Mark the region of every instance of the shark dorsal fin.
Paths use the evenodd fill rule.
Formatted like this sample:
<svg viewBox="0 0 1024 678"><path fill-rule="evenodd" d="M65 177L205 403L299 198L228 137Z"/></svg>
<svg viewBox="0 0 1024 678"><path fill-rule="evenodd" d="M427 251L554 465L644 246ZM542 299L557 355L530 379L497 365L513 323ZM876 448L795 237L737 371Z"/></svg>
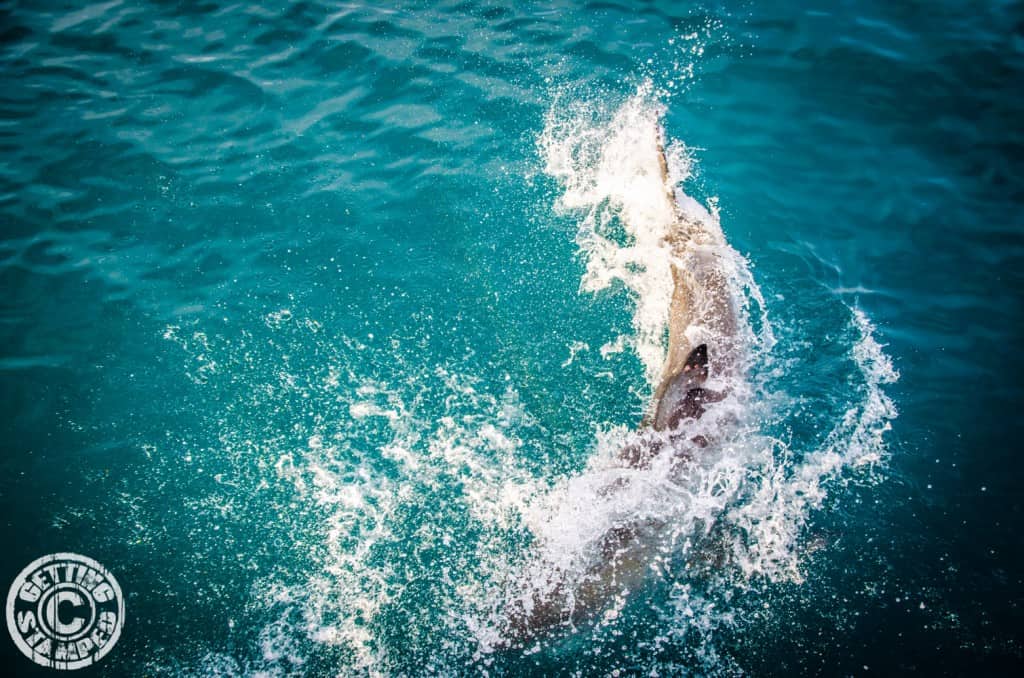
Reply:
<svg viewBox="0 0 1024 678"><path fill-rule="evenodd" d="M684 364L683 369L684 373L688 371L693 375L695 370L700 370L702 374L699 381L703 382L707 378L708 356L708 351L707 344L701 344L691 351Z"/></svg>
<svg viewBox="0 0 1024 678"><path fill-rule="evenodd" d="M690 391L699 387L705 382L708 376L708 350L706 344L701 344L691 351L679 372L671 378L657 406L654 421L654 427L657 431L669 428L673 413L683 402Z"/></svg>

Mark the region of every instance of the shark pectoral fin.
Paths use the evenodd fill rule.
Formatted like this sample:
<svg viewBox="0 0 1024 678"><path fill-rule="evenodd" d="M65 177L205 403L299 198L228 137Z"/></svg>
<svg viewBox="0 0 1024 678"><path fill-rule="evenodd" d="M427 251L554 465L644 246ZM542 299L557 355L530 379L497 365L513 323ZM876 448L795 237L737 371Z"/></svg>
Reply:
<svg viewBox="0 0 1024 678"><path fill-rule="evenodd" d="M689 390L681 402L677 404L668 420L668 429L675 429L682 420L689 419L699 419L704 412L703 403L707 402L705 389L697 387Z"/></svg>
<svg viewBox="0 0 1024 678"><path fill-rule="evenodd" d="M705 405L722 401L727 397L725 393L709 390L702 387L695 387L686 392L685 397L673 407L666 423L666 428L675 429L684 419L699 419L705 412Z"/></svg>
<svg viewBox="0 0 1024 678"><path fill-rule="evenodd" d="M709 403L713 403L720 402L726 398L727 394L726 392L714 391L706 389L702 389L702 402Z"/></svg>

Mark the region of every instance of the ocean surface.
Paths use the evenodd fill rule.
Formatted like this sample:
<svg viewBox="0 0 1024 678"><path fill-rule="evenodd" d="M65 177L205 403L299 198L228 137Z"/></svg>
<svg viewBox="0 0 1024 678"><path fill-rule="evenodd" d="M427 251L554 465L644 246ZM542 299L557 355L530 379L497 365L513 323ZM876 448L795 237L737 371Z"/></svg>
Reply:
<svg viewBox="0 0 1024 678"><path fill-rule="evenodd" d="M1021 499L1024 381L1024 5L1012 2L711 2L171 3L4 2L0 8L0 486L2 587L34 558L67 550L97 559L120 580L128 616L118 646L85 674L111 676L558 675L1018 675L1024 662L1024 518ZM669 279L648 208L652 133L665 139L678 200L719 226L728 242L749 361L743 379L746 399L730 430L679 479L635 474L640 491L614 502L594 492L590 479L628 473L608 461L647 409L661 360ZM546 574L535 553L581 554L600 532L655 515L674 535L642 581L574 628L510 643L503 611L516 588ZM4 665L28 676L35 666L4 640Z"/></svg>

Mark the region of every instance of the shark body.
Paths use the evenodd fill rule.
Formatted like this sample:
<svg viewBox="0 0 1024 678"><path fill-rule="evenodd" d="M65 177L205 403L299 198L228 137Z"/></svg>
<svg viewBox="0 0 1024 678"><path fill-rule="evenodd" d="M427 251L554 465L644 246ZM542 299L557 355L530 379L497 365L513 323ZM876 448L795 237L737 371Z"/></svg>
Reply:
<svg viewBox="0 0 1024 678"><path fill-rule="evenodd" d="M673 288L668 315L668 344L661 375L649 406L636 434L617 454L617 464L625 469L644 469L662 455L671 455L674 467L684 467L696 453L714 443L713 436L693 432L695 422L728 396L728 386L740 369L740 343L737 339L737 307L730 290L726 256L727 246L719 228L709 228L706 221L688 216L692 211L681 210L669 176L663 144L658 143L661 181L676 216L663 243L670 253ZM538 569L545 581L532 581L526 592L515 598L506 611L506 636L510 643L524 642L562 627L572 627L594 616L611 601L642 586L649 568L666 549L668 536L662 520L641 518L622 522L607 530L597 541L582 574ZM614 494L627 480L619 478L600 490L605 497Z"/></svg>

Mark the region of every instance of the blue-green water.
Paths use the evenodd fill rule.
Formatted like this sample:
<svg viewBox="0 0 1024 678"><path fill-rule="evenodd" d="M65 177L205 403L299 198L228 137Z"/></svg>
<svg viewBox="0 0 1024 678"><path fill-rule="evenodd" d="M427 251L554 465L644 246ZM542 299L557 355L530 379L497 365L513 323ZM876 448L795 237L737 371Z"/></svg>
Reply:
<svg viewBox="0 0 1024 678"><path fill-rule="evenodd" d="M1010 672L1022 662L1021 355L1024 169L1024 8L1014 3L565 3L416 5L7 2L0 10L0 220L3 581L46 552L79 551L108 566L126 591L124 636L93 672L104 675L518 675L813 674ZM601 191L569 206L580 185L623 180L628 164L595 162L638 120L655 120L693 158L684 193L717 208L724 234L744 259L752 350L750 415L717 466L654 507L675 514L681 545L613 614L523 647L499 648L501 607L559 493L599 465L609 438L638 422L650 397L639 308L657 296L621 222L623 205ZM706 528L723 540L710 568L687 567ZM626 264L615 274L587 238L595 226ZM26 674L33 666L8 642L4 660ZM545 524L571 542L572 520ZM609 286L587 286L588 271L608 274ZM550 162L560 149L573 160L564 172Z"/></svg>

